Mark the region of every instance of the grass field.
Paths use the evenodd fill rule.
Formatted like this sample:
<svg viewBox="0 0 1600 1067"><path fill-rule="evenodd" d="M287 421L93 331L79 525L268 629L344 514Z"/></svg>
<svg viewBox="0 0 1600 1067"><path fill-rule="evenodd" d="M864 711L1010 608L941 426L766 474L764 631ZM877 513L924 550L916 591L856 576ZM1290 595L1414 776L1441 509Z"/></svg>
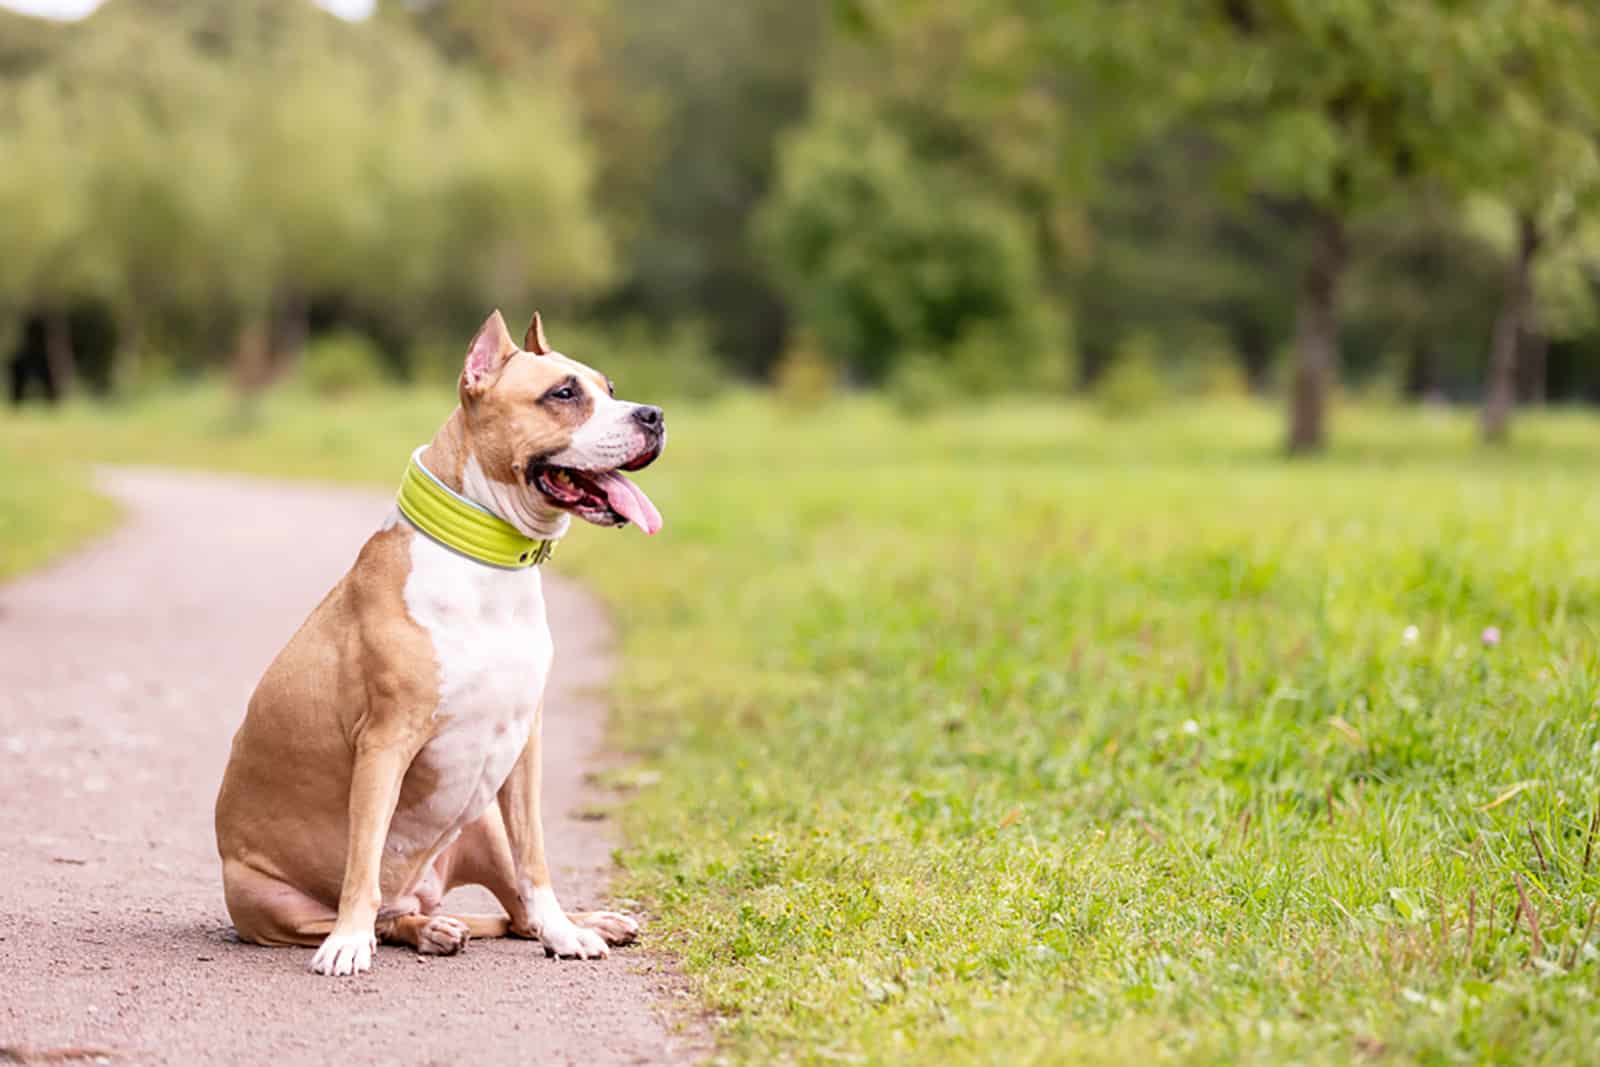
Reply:
<svg viewBox="0 0 1600 1067"><path fill-rule="evenodd" d="M10 424L0 421L0 581L39 566L77 546L115 521L117 511L112 502L94 492L83 464L64 460L42 449L22 451L10 446Z"/></svg>
<svg viewBox="0 0 1600 1067"><path fill-rule="evenodd" d="M706 410L667 409L673 436L663 461L640 477L667 516L662 536L581 530L554 565L587 577L611 598L625 634L616 736L644 759L624 775L625 893L644 901L716 1014L732 1061L907 1062L1585 1062L1600 1042L1600 955L1587 928L1600 895L1600 781L1600 422L1566 414L1524 419L1509 452L1480 450L1468 415L1343 410L1330 457L1291 465L1277 457L1278 413L1246 406L1192 408L1155 420L1108 425L1083 409L1010 404L908 425L867 400L800 415L742 395ZM388 394L330 408L287 394L271 401L254 432L230 430L219 393L194 393L114 416L89 411L0 422L0 444L10 456L166 462L388 483L445 410L441 393Z"/></svg>

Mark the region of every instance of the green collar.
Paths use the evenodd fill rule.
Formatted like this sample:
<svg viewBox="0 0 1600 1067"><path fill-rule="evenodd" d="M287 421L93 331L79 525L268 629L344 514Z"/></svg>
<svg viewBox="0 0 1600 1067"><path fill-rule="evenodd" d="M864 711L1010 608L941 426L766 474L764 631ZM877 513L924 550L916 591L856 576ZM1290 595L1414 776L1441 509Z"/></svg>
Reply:
<svg viewBox="0 0 1600 1067"><path fill-rule="evenodd" d="M515 570L540 565L552 555L555 541L530 539L509 523L448 487L422 465L420 455L427 446L420 446L412 455L397 495L397 505L405 517L422 533L443 546L480 563L498 568Z"/></svg>

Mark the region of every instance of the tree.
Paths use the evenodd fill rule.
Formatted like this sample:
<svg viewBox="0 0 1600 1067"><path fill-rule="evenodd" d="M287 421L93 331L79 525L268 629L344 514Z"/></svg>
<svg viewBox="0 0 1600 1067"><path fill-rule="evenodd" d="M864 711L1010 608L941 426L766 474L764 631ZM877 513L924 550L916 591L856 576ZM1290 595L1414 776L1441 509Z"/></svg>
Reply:
<svg viewBox="0 0 1600 1067"><path fill-rule="evenodd" d="M596 309L615 318L644 317L656 322L705 318L718 348L728 361L749 372L765 371L782 346L786 313L752 246L750 220L773 180L777 133L803 115L810 93L825 18L819 5L767 0L730 4L701 0L585 0L557 5L544 0L387 0L383 13L415 24L446 57L519 84L564 83L575 101L581 130L593 148L595 201L617 248L617 283Z"/></svg>
<svg viewBox="0 0 1600 1067"><path fill-rule="evenodd" d="M661 117L644 224L625 250L625 283L615 302L619 310L640 311L656 321L696 316L707 318L715 342L726 360L746 373L764 373L781 351L790 311L768 276L753 241L752 218L776 180L778 135L805 115L813 90L825 18L821 5L774 0L750 0L732 5L714 0L633 0L619 7L627 24L628 85L645 100L659 102Z"/></svg>
<svg viewBox="0 0 1600 1067"><path fill-rule="evenodd" d="M1285 203L1302 218L1305 245L1295 301L1294 364L1290 383L1287 444L1292 452L1315 451L1325 445L1327 396L1338 371L1340 289L1349 265L1349 227L1353 217L1397 195L1418 168L1418 157L1438 116L1432 58L1454 26L1434 5L1392 5L1373 0L1328 4L1305 0L1278 3L1232 0L1177 19L1169 29L1188 41L1189 64L1201 70L1179 112L1215 131L1234 163L1236 187ZM1182 45L1181 39L1167 36L1165 46Z"/></svg>
<svg viewBox="0 0 1600 1067"><path fill-rule="evenodd" d="M1392 4L1377 0L1188 0L1167 4L1130 4L1105 0L1066 5L1030 0L988 4L995 19L1026 12L1034 28L1032 77L1037 80L1066 69L1089 90L1102 129L1124 125L1141 136L1152 127L1181 128L1203 136L1222 149L1221 189L1233 197L1269 204L1282 217L1298 219L1301 261L1295 293L1294 362L1289 394L1288 446L1294 453L1318 450L1325 444L1327 398L1338 367L1340 290L1349 266L1351 220L1406 193L1437 143L1437 124L1460 116L1456 104L1464 86L1439 61L1459 34L1472 27L1470 5ZM1134 138L1110 136L1102 141L1116 147Z"/></svg>
<svg viewBox="0 0 1600 1067"><path fill-rule="evenodd" d="M759 239L790 302L830 355L870 382L882 381L900 359L916 354L951 359L958 345L982 332L1012 361L1004 373L1023 380L1029 363L1053 350L1034 241L1021 215L1005 203L917 159L896 131L868 115L831 103L783 146L777 186L758 219Z"/></svg>
<svg viewBox="0 0 1600 1067"><path fill-rule="evenodd" d="M1505 441L1517 390L1519 348L1537 333L1535 274L1540 255L1569 242L1600 203L1600 72L1593 58L1600 50L1600 13L1591 4L1569 0L1529 0L1515 5L1473 4L1472 17L1450 41L1449 67L1468 88L1457 96L1459 112L1436 129L1440 143L1431 154L1441 175L1463 192L1497 200L1510 220L1502 294L1490 345L1481 432L1489 442Z"/></svg>
<svg viewBox="0 0 1600 1067"><path fill-rule="evenodd" d="M1094 165L1108 154L1101 138L1128 134L1131 122L1100 123L1074 99L1080 80L1071 69L1055 68L1047 78L1028 76L1033 45L1032 26L1020 15L989 12L980 3L938 4L909 5L903 17L877 17L864 5L845 5L847 31L833 36L819 72L819 93L835 101L845 97L897 134L920 164L955 174L1005 200L1033 222L1041 267L1051 287L1059 288L1082 267L1088 251L1087 205L1090 192L1098 192Z"/></svg>
<svg viewBox="0 0 1600 1067"><path fill-rule="evenodd" d="M582 137L592 149L595 201L614 240L624 244L637 236L646 220L646 204L660 156L658 138L664 118L662 104L648 78L640 75L631 44L635 23L652 15L652 7L633 0L568 0L562 4L543 0L381 0L377 18L411 29L429 42L448 66L484 77L502 88L558 85L573 102Z"/></svg>
<svg viewBox="0 0 1600 1067"><path fill-rule="evenodd" d="M1250 383L1265 385L1278 342L1290 326L1281 291L1281 278L1295 270L1297 217L1238 198L1217 196L1217 169L1224 165L1214 144L1192 132L1178 130L1151 140L1108 169L1107 178L1097 183L1088 216L1088 248L1069 280L1076 335L1087 376L1094 379L1120 346L1137 334L1154 342L1166 366L1178 361L1200 339L1208 334L1238 358Z"/></svg>
<svg viewBox="0 0 1600 1067"><path fill-rule="evenodd" d="M31 81L6 87L0 101L0 157L7 161L0 171L0 257L0 311L19 316L32 313L42 322L52 396L70 394L77 375L69 323L72 303L94 288L97 263L90 250L92 231L84 185L87 170L81 138L76 137L55 84Z"/></svg>
<svg viewBox="0 0 1600 1067"><path fill-rule="evenodd" d="M483 304L590 297L610 280L610 239L591 208L592 166L567 92L559 82L535 84L451 68L405 25L385 18L347 24L305 0L111 0L89 19L59 29L49 64L23 64L15 78L0 70L0 185L0 311L46 323L65 378L70 372L67 314L90 302L117 319L120 379L134 377L138 355L153 337L191 367L230 353L239 383L259 386L287 368L318 315L360 323L397 348L396 364L417 335L481 319Z"/></svg>
<svg viewBox="0 0 1600 1067"><path fill-rule="evenodd" d="M1368 213L1357 227L1353 242L1363 252L1351 275L1342 306L1344 329L1343 359L1351 375L1375 377L1409 397L1437 402L1472 395L1482 372L1481 344L1492 323L1503 272L1499 247L1462 218L1473 213L1437 187L1432 195L1403 196Z"/></svg>
<svg viewBox="0 0 1600 1067"><path fill-rule="evenodd" d="M80 25L48 72L41 72L36 81L56 86L58 106L79 163L78 190L96 269L94 297L110 311L118 330L112 382L125 384L136 379L152 326L170 309L202 302L216 275L207 251L226 235L206 232L208 217L204 198L214 193L214 184L205 178L226 165L226 131L213 108L201 113L192 106L196 97L227 106L228 96L221 70L160 24L132 16L137 9L119 4L91 24Z"/></svg>

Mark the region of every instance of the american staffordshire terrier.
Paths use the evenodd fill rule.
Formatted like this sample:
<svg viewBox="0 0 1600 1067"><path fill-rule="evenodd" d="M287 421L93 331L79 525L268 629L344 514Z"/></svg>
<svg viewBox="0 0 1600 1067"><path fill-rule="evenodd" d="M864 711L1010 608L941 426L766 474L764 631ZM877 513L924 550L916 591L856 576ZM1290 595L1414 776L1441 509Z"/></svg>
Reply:
<svg viewBox="0 0 1600 1067"><path fill-rule="evenodd" d="M616 400L607 377L549 348L537 315L518 349L496 310L470 343L458 385L459 405L407 469L395 510L266 671L235 737L215 810L227 908L241 939L262 944L319 946L309 965L319 975L351 975L369 970L377 940L407 944L426 954L456 954L471 937L519 936L540 941L550 957L592 959L636 937L637 922L615 912L566 913L558 902L545 853L540 812L541 701L554 654L538 569L575 514L593 524L659 530L662 518L643 492L620 472L641 469L660 455L666 435L660 408ZM459 884L485 885L505 908L505 917L441 913L442 895Z"/></svg>

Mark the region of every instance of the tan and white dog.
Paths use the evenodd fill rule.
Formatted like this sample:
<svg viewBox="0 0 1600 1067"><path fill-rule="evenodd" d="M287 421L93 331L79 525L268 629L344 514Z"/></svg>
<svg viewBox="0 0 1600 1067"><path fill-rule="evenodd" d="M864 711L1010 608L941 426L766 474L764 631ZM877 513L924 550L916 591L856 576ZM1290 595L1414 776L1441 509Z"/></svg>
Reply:
<svg viewBox="0 0 1600 1067"><path fill-rule="evenodd" d="M310 969L328 976L368 971L377 940L407 944L426 954L454 954L472 937L515 935L541 941L549 956L598 959L637 935L637 922L614 912L565 913L552 887L540 816L540 707L554 652L537 567L499 569L462 555L425 535L397 509L264 673L235 739L215 810L227 908L241 939L268 945L319 945ZM438 482L507 522L528 539L552 540L566 533L573 513L594 524L659 530L661 518L646 496L618 471L641 469L660 454L665 436L661 409L615 400L607 377L548 348L536 315L520 350L495 311L470 344L459 383L459 405L417 458ZM443 894L461 884L483 884L497 897L507 916L445 915L439 909Z"/></svg>

